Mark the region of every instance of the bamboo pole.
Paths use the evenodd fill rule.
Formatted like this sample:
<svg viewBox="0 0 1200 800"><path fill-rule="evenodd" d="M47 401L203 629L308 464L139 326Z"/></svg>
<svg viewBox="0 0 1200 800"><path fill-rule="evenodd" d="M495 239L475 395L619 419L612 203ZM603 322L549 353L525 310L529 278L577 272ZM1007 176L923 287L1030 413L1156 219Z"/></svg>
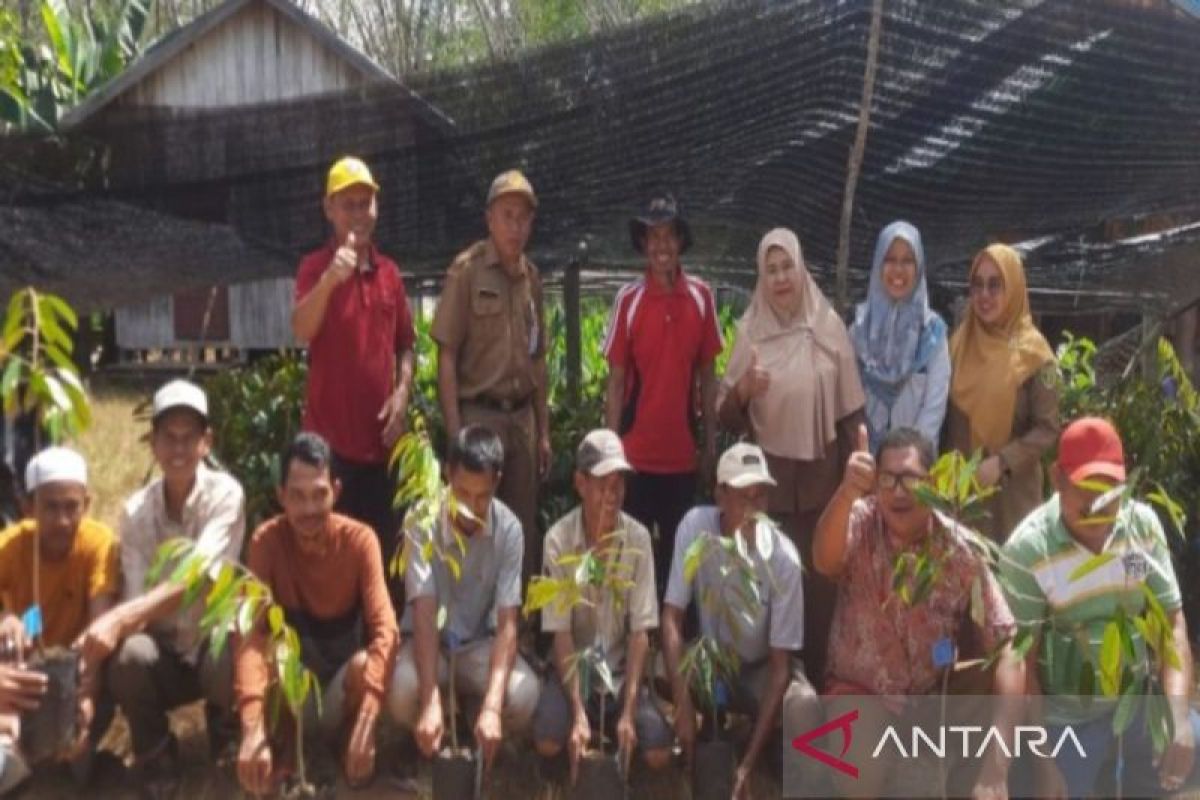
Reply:
<svg viewBox="0 0 1200 800"><path fill-rule="evenodd" d="M855 140L849 156L841 214L835 271L836 279L836 296L839 312L844 315L849 307L848 283L849 240L853 213L854 199L866 144L878 57L879 42L881 35L883 0L873 0L862 91Z"/></svg>

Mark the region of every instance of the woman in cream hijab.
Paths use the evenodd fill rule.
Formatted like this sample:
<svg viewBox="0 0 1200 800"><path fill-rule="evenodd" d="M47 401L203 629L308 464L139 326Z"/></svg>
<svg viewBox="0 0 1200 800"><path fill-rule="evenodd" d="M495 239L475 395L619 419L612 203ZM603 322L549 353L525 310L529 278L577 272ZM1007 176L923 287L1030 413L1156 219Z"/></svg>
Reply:
<svg viewBox="0 0 1200 800"><path fill-rule="evenodd" d="M771 475L778 485L771 490L768 511L796 543L804 563L811 566L812 535L817 519L838 485L843 468L857 440L859 426L863 423L864 395L853 349L845 326L805 267L798 238L791 230L777 228L764 235L757 252L758 279L751 304L738 323L735 343L720 389L719 414L722 425L736 434L747 434L765 451ZM836 591L833 584L810 570L805 577L805 665L808 678L815 683L823 678L824 650Z"/></svg>
<svg viewBox="0 0 1200 800"><path fill-rule="evenodd" d="M1042 453L1054 445L1060 429L1056 364L1050 345L1032 322L1023 265L1018 252L1003 244L993 244L979 253L972 264L969 280L970 301L965 317L951 338L950 348L953 373L947 419L947 446L968 455L982 448L984 457L977 476L985 486L997 486L1000 490L987 505L991 517L978 527L1002 544L1022 518L1043 501Z"/></svg>

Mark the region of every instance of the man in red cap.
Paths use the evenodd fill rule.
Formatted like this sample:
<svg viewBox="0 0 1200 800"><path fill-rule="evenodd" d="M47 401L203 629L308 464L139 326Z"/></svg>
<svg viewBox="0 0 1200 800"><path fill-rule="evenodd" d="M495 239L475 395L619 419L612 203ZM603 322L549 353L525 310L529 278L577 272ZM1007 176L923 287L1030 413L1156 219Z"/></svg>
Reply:
<svg viewBox="0 0 1200 800"><path fill-rule="evenodd" d="M1106 757L1116 746L1113 717L1121 711L1114 698L1126 674L1157 679L1169 707L1169 727L1161 729L1160 753L1148 728L1164 720L1146 712L1140 697L1132 722L1123 732L1124 790L1128 796L1155 796L1197 784L1195 742L1200 733L1200 716L1187 705L1192 685L1192 660L1179 588L1161 524L1153 509L1119 490L1127 479L1123 449L1117 430L1105 419L1090 417L1075 421L1062 432L1052 478L1057 493L1023 520L1002 550L1001 577L1018 624L1036 637L1027 657L1028 692L1041 695L1049 741L1057 741L1068 725L1082 744L1082 752L1072 747L1061 748L1055 759L1036 759L1036 797L1094 797ZM1123 628L1133 639L1132 654L1119 645L1116 672L1101 651L1111 652L1113 636ZM1081 697L1082 686L1109 687L1108 698ZM1141 689L1135 681L1133 694L1154 694L1150 680L1143 680ZM1159 641L1146 643L1146 630Z"/></svg>
<svg viewBox="0 0 1200 800"><path fill-rule="evenodd" d="M387 466L390 449L404 430L412 379L415 333L399 267L376 247L373 237L377 219L377 195L379 188L365 163L354 157L337 160L328 173L323 208L332 233L326 245L303 258L297 275L292 326L297 339L308 344L309 366L303 429L320 434L332 447L334 472L342 487L336 510L370 525L380 539L387 559L399 524L391 505L395 487Z"/></svg>

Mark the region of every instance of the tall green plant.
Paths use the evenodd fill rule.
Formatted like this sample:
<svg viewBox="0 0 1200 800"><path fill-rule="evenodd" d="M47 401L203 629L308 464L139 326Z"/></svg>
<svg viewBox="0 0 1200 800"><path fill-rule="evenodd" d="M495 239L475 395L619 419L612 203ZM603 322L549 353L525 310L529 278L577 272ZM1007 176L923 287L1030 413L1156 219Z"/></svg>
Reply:
<svg viewBox="0 0 1200 800"><path fill-rule="evenodd" d="M946 557L949 552L947 537L962 536L988 564L998 563L999 552L995 543L974 531L971 525L986 516L986 502L998 490L994 487L983 487L978 478L978 469L983 460L982 451L976 451L969 459L954 450L941 455L931 468L928 478L913 489L917 501L933 511L939 522L915 550L906 550L898 555L893 564L892 587L895 597L907 605L914 606L924 601L941 576ZM971 601L971 616L983 624L982 577L977 577L972 584Z"/></svg>
<svg viewBox="0 0 1200 800"><path fill-rule="evenodd" d="M91 420L91 405L72 357L74 344L69 332L76 329L78 319L73 309L62 298L30 288L16 292L10 299L0 337L0 398L6 418L25 412L36 416L35 449L41 449L44 434L54 444L89 427ZM42 615L40 601L40 537L33 538L31 571L34 604L23 613L26 632L41 652Z"/></svg>
<svg viewBox="0 0 1200 800"><path fill-rule="evenodd" d="M304 709L310 695L315 699L318 715L322 713L319 680L303 663L300 640L296 632L286 621L283 608L274 600L270 588L243 565L223 559L219 553L208 552L198 547L196 541L180 537L168 540L159 547L147 576L148 589L164 581L184 588L183 607L188 609L204 594L204 611L199 624L202 637L209 642L209 657L218 660L232 634L248 637L262 626L269 640L266 650L275 678L271 685L269 718L272 729L278 725L281 707L286 707L296 726L295 742L297 770L297 783L292 794L301 797L315 796L316 791L307 779L304 748Z"/></svg>
<svg viewBox="0 0 1200 800"><path fill-rule="evenodd" d="M91 413L89 400L72 357L74 347L72 337L78 323L74 310L62 299L52 294L41 293L30 287L14 293L9 301L0 339L0 393L5 415L11 417L19 413L34 413L37 418L37 447L41 447L43 436L55 443L79 433L90 425Z"/></svg>
<svg viewBox="0 0 1200 800"><path fill-rule="evenodd" d="M557 558L556 565L562 570L562 578L539 574L532 578L527 591L523 612L527 617L551 606L558 614L569 614L577 607L584 605L598 609L601 614L608 608L619 617L623 612L624 592L633 587L632 566L624 561L623 556L627 551L618 532L602 535L595 546L580 553L565 553ZM603 748L605 741L603 731L607 698L616 696L616 685L608 664L605 643L601 638L601 626L597 625L595 631L596 639L575 650L568 662L564 683L578 678L580 697L589 698L594 684L598 682L600 689L600 725L597 733L599 746Z"/></svg>
<svg viewBox="0 0 1200 800"><path fill-rule="evenodd" d="M1120 432L1128 465L1137 470L1133 494L1152 500L1157 496L1170 498L1193 520L1200 514L1200 397L1168 340L1161 338L1155 343L1155 369L1149 378L1139 372L1120 377L1109 385L1099 383L1094 361L1097 348L1089 339L1068 335L1058 350L1061 410L1064 420L1091 414L1109 418ZM1160 514L1165 525L1176 524L1169 514ZM1161 513L1169 504L1156 503Z"/></svg>
<svg viewBox="0 0 1200 800"><path fill-rule="evenodd" d="M391 575L403 577L409 570L419 568L414 562L415 553L421 556L421 568L432 570L437 563L443 564L456 584L462 577L462 564L466 554L466 542L462 534L451 525L452 539L448 544L439 533L442 519L449 515L471 517L470 510L457 502L452 491L441 483L441 467L422 421L418 419L416 425L399 439L393 450L390 467L399 471L398 487L394 500L395 507L408 507L402 532L402 542L388 564ZM456 674L457 654L460 644L446 626L453 611L452 602L437 607L436 627L448 653L449 679L448 691L449 699L448 715L452 749L457 752L459 748L457 727L458 709Z"/></svg>
<svg viewBox="0 0 1200 800"><path fill-rule="evenodd" d="M723 700L720 686L732 686L740 669L740 659L735 650L720 641L720 631L732 637L753 621L752 613L763 601L746 541L739 532L726 537L717 533L703 532L688 548L684 554L683 575L685 582L692 584L698 572L709 563L715 568L716 586L704 586L699 593L698 601L702 609L717 620L718 635L701 633L687 649L678 667L693 694L711 714L713 739L718 737L718 716ZM773 524L764 514L756 519L756 547L761 550L759 543L769 540L768 533Z"/></svg>

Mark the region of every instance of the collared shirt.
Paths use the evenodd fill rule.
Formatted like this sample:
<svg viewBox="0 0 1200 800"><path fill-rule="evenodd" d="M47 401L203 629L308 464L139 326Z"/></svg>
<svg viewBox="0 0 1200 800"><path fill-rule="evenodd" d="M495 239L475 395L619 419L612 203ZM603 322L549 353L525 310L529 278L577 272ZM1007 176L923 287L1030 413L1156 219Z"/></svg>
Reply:
<svg viewBox="0 0 1200 800"><path fill-rule="evenodd" d="M626 369L620 429L628 461L640 472L664 474L689 472L696 468L696 444L692 433L693 385L697 370L712 363L724 347L712 292L706 283L681 271L671 288L663 288L649 276L625 286L616 295L605 338L604 353L609 365Z"/></svg>
<svg viewBox="0 0 1200 800"><path fill-rule="evenodd" d="M325 437L335 453L347 460L359 463L383 463L388 456L381 440L383 422L377 417L395 387L397 354L414 348L415 334L401 273L396 263L372 247L370 258L371 269L358 271L331 292L320 328L308 345L309 367L303 428ZM299 268L294 290L297 303L312 290L335 256L336 248L332 242L305 257Z"/></svg>
<svg viewBox="0 0 1200 800"><path fill-rule="evenodd" d="M977 593L982 606L981 643L989 652L1013 632L1014 621L1002 591L985 560L970 545L958 529L939 527L931 539L904 544L887 531L875 497L866 497L853 504L848 525L845 566L838 580L838 596L829 639L827 675L834 684L848 684L851 691L883 695L924 694L935 689L941 676L934 649L943 639L953 644L964 622L972 619L972 593ZM942 565L928 594L909 605L892 588L896 559L904 552L925 553L927 548Z"/></svg>
<svg viewBox="0 0 1200 800"><path fill-rule="evenodd" d="M497 609L521 607L521 575L524 546L524 538L520 522L510 509L499 500L493 499L484 526L472 536L463 536L466 553L459 553L445 511L438 524L441 541L460 562L461 576L457 581L448 567L435 556L432 565L423 558L418 548L414 548L405 576L406 596L409 607L405 612L401 628L411 630L411 602L418 597L436 597L439 608L445 608L447 617L444 631L452 635L462 644L486 638L496 629Z"/></svg>
<svg viewBox="0 0 1200 800"><path fill-rule="evenodd" d="M362 679L366 691L381 700L386 696L399 639L395 616L388 593L379 541L369 526L335 513L330 518L326 552L315 558L302 550L286 517L281 515L262 524L253 534L247 557L247 568L270 588L275 601L285 610L288 620L297 619L313 624L353 618L361 621L367 656ZM236 653L234 664L234 691L243 720L261 719L263 698L275 674L267 653L264 635L261 630L246 639ZM327 632L340 638L344 631Z"/></svg>
<svg viewBox="0 0 1200 800"><path fill-rule="evenodd" d="M42 640L46 646L69 647L89 623L88 610L89 601L105 595L117 595L121 587L116 537L107 525L85 517L77 529L71 548L64 559L53 561L41 557L39 573L39 591L43 622ZM27 518L0 532L0 600L6 610L20 616L35 602L33 583L33 554L37 532L37 523Z"/></svg>
<svg viewBox="0 0 1200 800"><path fill-rule="evenodd" d="M1099 651L1106 625L1114 619L1120 606L1130 618L1141 615L1147 606L1142 586L1148 588L1168 614L1182 607L1182 598L1161 524L1153 509L1138 501L1123 502L1110 535L1101 551L1116 557L1072 581L1072 573L1097 555L1074 539L1062 522L1060 500L1057 494L1024 518L1002 550L1001 577L1017 620L1041 635L1039 653L1039 680L1047 701L1047 719L1064 723L1094 718L1112 707L1097 701L1088 707L1053 695L1079 696L1084 664L1100 664ZM1135 649L1134 670L1146 671L1149 663L1145 642L1137 628L1130 625ZM1098 667L1092 685L1100 687Z"/></svg>
<svg viewBox="0 0 1200 800"><path fill-rule="evenodd" d="M545 344L542 286L537 267L522 254L518 275L511 275L500 263L494 246L488 239L476 243L459 254L450 265L431 327L432 338L440 345L457 350L457 373L459 400L483 397L495 400L521 401L531 398L535 388L534 362L544 356Z"/></svg>
<svg viewBox="0 0 1200 800"><path fill-rule="evenodd" d="M243 489L236 479L227 473L209 470L202 464L198 467L194 485L184 503L179 521L171 520L167 512L164 481L160 478L139 490L125 502L119 527L121 562L125 601L145 594L147 572L154 561L158 548L169 539L182 537L194 541L199 552L216 555L233 562L239 562L246 529ZM200 642L199 621L203 614L203 604L197 603L193 608L181 611L169 618L153 623L150 630L170 644L176 654L194 663Z"/></svg>
<svg viewBox="0 0 1200 800"><path fill-rule="evenodd" d="M616 592L602 587L587 587L584 591L585 602L568 611L558 611L552 603L541 611L543 631L549 633L571 631L575 647L584 647L598 644L604 648L609 669L615 676L623 673L628 633L657 629L659 612L655 584L652 545L647 529L627 514L620 512L616 531L599 545L601 551L612 554L623 566L618 574L633 585ZM581 555L588 550L582 507L576 507L552 526L545 537L545 571L552 578L563 578L574 566L561 566L557 561L564 556Z"/></svg>
<svg viewBox="0 0 1200 800"><path fill-rule="evenodd" d="M801 560L794 544L774 526L763 523L757 528L755 543L746 543L745 554L714 550L700 565L690 583L685 578L685 557L693 542L703 536L722 537L720 511L716 506L699 506L689 511L679 525L664 602L685 611L694 597L699 597L698 610L701 631L737 651L743 666L758 664L768 657L771 649L794 651L802 648L804 609ZM761 603L747 604L739 599L740 587L736 577L723 578L721 573L729 558L748 558ZM744 607L749 617L727 613L729 608ZM713 602L703 602L706 594Z"/></svg>

